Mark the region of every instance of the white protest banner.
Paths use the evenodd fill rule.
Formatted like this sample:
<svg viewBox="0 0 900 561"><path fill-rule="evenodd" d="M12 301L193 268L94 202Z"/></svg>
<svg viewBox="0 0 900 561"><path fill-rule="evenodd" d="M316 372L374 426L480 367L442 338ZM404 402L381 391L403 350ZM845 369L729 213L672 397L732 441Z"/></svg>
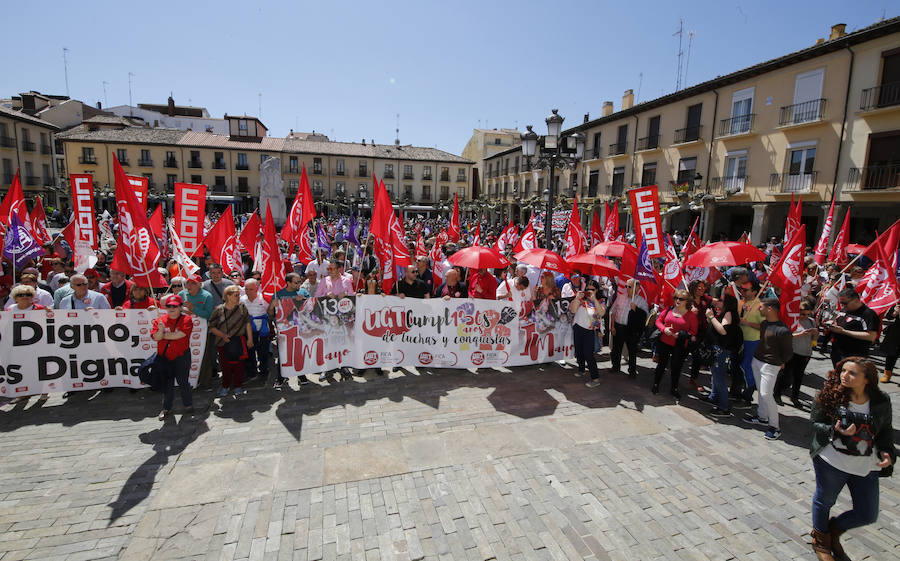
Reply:
<svg viewBox="0 0 900 561"><path fill-rule="evenodd" d="M545 300L523 314L509 301L465 299L418 299L379 295L326 299L287 300L282 302L278 316L281 375L285 377L322 372L340 367L369 368L408 366L439 368L461 368L529 365L574 357L571 321L566 300Z"/></svg>
<svg viewBox="0 0 900 561"><path fill-rule="evenodd" d="M138 369L141 363L157 350L157 342L150 338L151 323L160 313L156 310L38 310L0 312L0 392L0 396L11 397L48 393L120 387L138 388L143 387L138 378ZM189 381L195 387L206 340L206 321L195 316L190 341L191 363Z"/></svg>

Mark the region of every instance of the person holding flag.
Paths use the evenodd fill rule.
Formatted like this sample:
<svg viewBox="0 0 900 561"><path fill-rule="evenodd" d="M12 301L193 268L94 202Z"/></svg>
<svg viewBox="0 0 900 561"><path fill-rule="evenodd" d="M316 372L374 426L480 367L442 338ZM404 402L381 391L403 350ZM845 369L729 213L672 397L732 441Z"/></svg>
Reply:
<svg viewBox="0 0 900 561"><path fill-rule="evenodd" d="M847 287L838 294L839 305L841 310L834 319L826 323L832 335L832 342L831 359L834 366L847 357L868 357L870 350L871 344L875 342L881 329L881 321L877 313L872 310L861 301L859 293L852 287Z"/></svg>
<svg viewBox="0 0 900 561"><path fill-rule="evenodd" d="M639 281L629 278L626 282L626 292L616 297L612 305L609 319L610 323L611 347L610 351L611 369L612 373L621 373L621 360L623 347L627 346L628 358L628 375L633 378L637 376L636 362L640 346L640 338L644 330L649 312L649 307L647 301L640 293Z"/></svg>

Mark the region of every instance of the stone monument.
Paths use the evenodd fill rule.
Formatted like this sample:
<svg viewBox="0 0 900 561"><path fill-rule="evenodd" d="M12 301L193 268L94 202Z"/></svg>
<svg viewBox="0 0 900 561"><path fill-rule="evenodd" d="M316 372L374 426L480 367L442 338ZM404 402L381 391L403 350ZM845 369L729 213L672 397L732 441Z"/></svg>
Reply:
<svg viewBox="0 0 900 561"><path fill-rule="evenodd" d="M259 202L260 218L265 221L267 204L271 210L274 222L277 227L282 227L286 219L286 201L284 192L280 158L276 157L270 157L260 164L260 191Z"/></svg>

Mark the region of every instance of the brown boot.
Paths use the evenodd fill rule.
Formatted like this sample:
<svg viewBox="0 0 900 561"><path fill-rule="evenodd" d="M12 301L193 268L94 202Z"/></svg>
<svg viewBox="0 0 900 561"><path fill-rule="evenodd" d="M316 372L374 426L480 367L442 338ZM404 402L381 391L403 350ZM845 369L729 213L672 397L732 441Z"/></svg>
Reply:
<svg viewBox="0 0 900 561"><path fill-rule="evenodd" d="M813 529L810 534L813 540L812 545L813 549L817 556L818 561L836 561L831 552L832 539L830 533L822 533L814 529Z"/></svg>
<svg viewBox="0 0 900 561"><path fill-rule="evenodd" d="M833 556L836 561L852 561L846 553L839 541L840 536L845 532L837 528L834 523L835 519L832 517L829 522L829 532L831 536L831 549Z"/></svg>
<svg viewBox="0 0 900 561"><path fill-rule="evenodd" d="M892 375L892 371L890 370L885 370L884 375L880 378L880 383L886 383L890 382Z"/></svg>

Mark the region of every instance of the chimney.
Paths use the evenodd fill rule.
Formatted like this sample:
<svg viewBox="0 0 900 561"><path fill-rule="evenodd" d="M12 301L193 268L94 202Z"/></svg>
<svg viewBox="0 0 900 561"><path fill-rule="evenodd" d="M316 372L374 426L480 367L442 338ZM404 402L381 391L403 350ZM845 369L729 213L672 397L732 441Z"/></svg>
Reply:
<svg viewBox="0 0 900 561"><path fill-rule="evenodd" d="M816 41L815 45L819 45L824 43L825 41L825 39L823 38L818 38Z"/></svg>
<svg viewBox="0 0 900 561"><path fill-rule="evenodd" d="M362 145L366 145L366 142L364 137L361 142L362 142Z"/></svg>
<svg viewBox="0 0 900 561"><path fill-rule="evenodd" d="M601 117L605 117L610 115L614 112L613 103L612 101L604 101L602 107L601 113Z"/></svg>
<svg viewBox="0 0 900 561"><path fill-rule="evenodd" d="M634 94L632 89L628 89L623 93L621 109L624 110L632 108L634 104Z"/></svg>
<svg viewBox="0 0 900 561"><path fill-rule="evenodd" d="M98 110L102 110L102 106L100 101L97 101L96 106Z"/></svg>
<svg viewBox="0 0 900 561"><path fill-rule="evenodd" d="M371 143L374 147L375 144L374 139L371 139Z"/></svg>
<svg viewBox="0 0 900 561"><path fill-rule="evenodd" d="M585 113L584 118L584 123L588 123L590 119L590 115L589 113Z"/></svg>
<svg viewBox="0 0 900 561"><path fill-rule="evenodd" d="M842 37L846 35L845 29L847 24L841 23L831 26L829 41Z"/></svg>
<svg viewBox="0 0 900 561"><path fill-rule="evenodd" d="M175 105L173 97L170 95L168 98L168 114L170 117L175 115Z"/></svg>

